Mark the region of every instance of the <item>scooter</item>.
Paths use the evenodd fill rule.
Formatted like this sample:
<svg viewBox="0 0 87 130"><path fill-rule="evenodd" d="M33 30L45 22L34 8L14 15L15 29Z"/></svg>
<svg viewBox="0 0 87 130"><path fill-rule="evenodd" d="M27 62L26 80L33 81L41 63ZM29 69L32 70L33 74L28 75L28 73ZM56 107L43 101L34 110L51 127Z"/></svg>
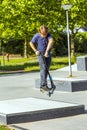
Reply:
<svg viewBox="0 0 87 130"><path fill-rule="evenodd" d="M41 54L41 55L43 59L43 61L47 70L47 71L51 85L51 87L49 89L48 94L50 98L51 96L54 92L54 91L56 88L56 86L54 84L52 77L46 64L45 58L43 54Z"/></svg>

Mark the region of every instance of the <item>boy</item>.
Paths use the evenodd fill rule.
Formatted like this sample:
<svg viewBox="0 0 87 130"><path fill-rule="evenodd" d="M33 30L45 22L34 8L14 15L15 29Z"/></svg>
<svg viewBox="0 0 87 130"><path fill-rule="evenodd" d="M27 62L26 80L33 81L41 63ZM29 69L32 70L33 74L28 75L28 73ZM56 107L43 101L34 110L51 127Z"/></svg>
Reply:
<svg viewBox="0 0 87 130"><path fill-rule="evenodd" d="M40 75L41 79L40 86L40 90L43 91L43 90L48 91L51 89L49 87L48 89L47 82L47 67L48 69L50 68L51 60L51 49L53 45L54 41L52 36L51 35L48 31L48 27L43 25L41 27L40 25L39 33L37 33L35 34L30 42L30 45L33 50L38 57L40 68ZM44 59L46 64L45 66L43 59L43 55L44 57ZM36 48L35 44L37 44L37 48Z"/></svg>

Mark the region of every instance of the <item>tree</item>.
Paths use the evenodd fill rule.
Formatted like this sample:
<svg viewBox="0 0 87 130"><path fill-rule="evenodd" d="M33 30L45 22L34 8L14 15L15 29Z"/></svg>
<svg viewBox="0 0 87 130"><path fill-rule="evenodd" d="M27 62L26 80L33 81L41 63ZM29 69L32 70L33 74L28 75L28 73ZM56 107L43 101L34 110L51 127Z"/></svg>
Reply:
<svg viewBox="0 0 87 130"><path fill-rule="evenodd" d="M86 16L87 8L87 1L85 0L62 0L62 4L71 3L72 5L72 7L69 11L69 22L70 30L72 31L71 38L71 43L72 57L74 54L74 39L77 33L79 28L82 27L86 26L87 24L87 14Z"/></svg>
<svg viewBox="0 0 87 130"><path fill-rule="evenodd" d="M30 40L30 38L36 31L38 27L42 24L47 24L51 29L51 30L56 28L56 23L58 26L58 20L55 18L59 17L58 12L59 11L54 12L55 8L55 3L59 6L61 5L57 4L57 0L52 1L46 0L44 2L41 0L29 0L31 1L25 0L15 0L17 1L9 0L3 0L2 5L2 11L1 16L2 14L1 31L1 36L6 38L21 38L25 39L25 43L24 45L25 49L24 54L26 58L26 52L27 54L26 48L28 40Z"/></svg>
<svg viewBox="0 0 87 130"><path fill-rule="evenodd" d="M3 0L1 1L0 2L0 9L1 7L0 14L0 37L9 39L10 38L21 39L25 39L24 48L25 48L24 55L26 58L27 54L27 45L34 33L36 33L39 26L43 24L48 25L49 28L55 38L56 43L57 42L58 36L59 31L64 29L66 25L66 21L65 14L64 10L61 7L61 5L67 3L67 2L73 4L72 8L69 11L69 20L70 28L72 31L72 39L74 39L75 35L74 31L73 31L75 28L85 26L87 22L87 14L86 16L87 8L87 4L86 0L47 0L14 0Z"/></svg>

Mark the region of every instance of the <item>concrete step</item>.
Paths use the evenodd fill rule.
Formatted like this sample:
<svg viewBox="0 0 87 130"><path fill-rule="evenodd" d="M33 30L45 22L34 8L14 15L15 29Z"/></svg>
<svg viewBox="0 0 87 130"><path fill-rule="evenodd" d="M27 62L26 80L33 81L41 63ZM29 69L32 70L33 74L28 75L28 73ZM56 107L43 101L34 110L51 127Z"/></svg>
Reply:
<svg viewBox="0 0 87 130"><path fill-rule="evenodd" d="M56 87L56 90L59 91L73 92L78 91L82 91L87 90L87 79L83 79L74 77L75 78L67 78L69 77L65 78L60 77L62 78L58 78L54 77L53 80ZM35 86L36 88L40 88L40 79L36 79L35 82ZM48 87L51 87L50 82L48 79Z"/></svg>
<svg viewBox="0 0 87 130"><path fill-rule="evenodd" d="M31 122L34 121L50 119L63 117L76 115L81 114L83 114L85 110L84 109L84 105L73 104L71 103L62 102L47 100L35 98L30 97L32 98L28 98L16 99L10 100L0 101L0 123L8 124L17 123Z"/></svg>

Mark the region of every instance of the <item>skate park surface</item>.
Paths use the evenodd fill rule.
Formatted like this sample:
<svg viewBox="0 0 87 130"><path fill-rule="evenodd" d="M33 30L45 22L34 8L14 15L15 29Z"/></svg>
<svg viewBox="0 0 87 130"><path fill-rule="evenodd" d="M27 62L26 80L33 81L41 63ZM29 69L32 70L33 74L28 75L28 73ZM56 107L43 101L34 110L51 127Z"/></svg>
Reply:
<svg viewBox="0 0 87 130"><path fill-rule="evenodd" d="M45 130L66 130L86 130L87 128L87 94L87 90L83 91L71 92L67 92L55 91L53 95L50 97L48 97L47 93L42 93L38 90L40 89L35 88L35 79L39 77L39 72L34 72L30 73L20 73L4 75L0 76L0 101L10 100L28 98L32 98L30 97L36 98L50 100L52 101L65 102L73 104L80 104L85 105L85 113L83 114L76 115L72 116L59 118L43 120L39 121L30 122L13 124L9 125L11 127L15 129L16 130ZM63 77L63 78L68 76L68 67L66 67L66 68L54 71L51 71L52 76L55 77L55 76L61 78L59 77ZM87 72L79 72L77 73L76 65L74 65L73 68L73 76L79 77L83 79L87 79Z"/></svg>

